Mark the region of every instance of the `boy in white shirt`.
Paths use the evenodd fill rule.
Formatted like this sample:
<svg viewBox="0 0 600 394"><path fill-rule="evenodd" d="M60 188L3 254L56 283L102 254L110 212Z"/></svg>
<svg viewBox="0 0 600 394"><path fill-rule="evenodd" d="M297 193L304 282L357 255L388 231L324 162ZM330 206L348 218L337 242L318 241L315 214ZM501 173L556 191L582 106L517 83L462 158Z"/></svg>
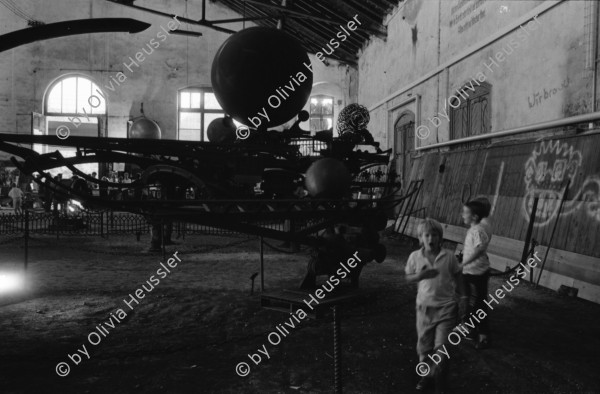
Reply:
<svg viewBox="0 0 600 394"><path fill-rule="evenodd" d="M443 236L443 229L439 222L428 218L418 225L417 232L422 248L414 252L409 257L405 268L406 282L418 282L418 291L416 299L416 325L418 338L417 347L420 362L428 362L428 355L438 350L447 340L448 336L455 325L458 317L457 290L459 295L463 294L462 268L452 252L441 248ZM431 382L431 376L435 376L436 390L441 392L444 388L447 372L447 359L444 358L438 365L432 365L429 373L420 380L417 386L417 390L425 390Z"/></svg>
<svg viewBox="0 0 600 394"><path fill-rule="evenodd" d="M469 308L466 313L465 316L480 309L485 309L486 305L485 303L488 293L488 286L490 265L487 250L491 237L491 227L481 225L481 220L488 216L489 210L485 203L477 200L466 202L463 208L462 217L465 224L469 226L465 239L463 253L463 259L461 264L464 281L464 285L466 294L469 298ZM477 349L483 349L489 347L489 317L485 316L481 321L476 328L479 334L478 338ZM467 338L475 339L474 332Z"/></svg>

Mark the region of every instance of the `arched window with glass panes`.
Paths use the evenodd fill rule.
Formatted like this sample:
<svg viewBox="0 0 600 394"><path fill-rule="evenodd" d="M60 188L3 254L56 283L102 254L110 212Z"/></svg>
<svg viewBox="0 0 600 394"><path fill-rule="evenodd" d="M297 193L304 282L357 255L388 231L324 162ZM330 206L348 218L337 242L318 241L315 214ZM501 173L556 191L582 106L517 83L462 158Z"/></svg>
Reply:
<svg viewBox="0 0 600 394"><path fill-rule="evenodd" d="M106 137L106 131L107 109L106 96L100 87L88 77L82 74L68 74L53 81L49 86L44 97L43 111L45 126L44 131L34 130L34 134L39 133L49 135L57 135L63 138L67 138L71 136L94 137ZM65 157L72 157L76 155L76 148L70 147L34 144L33 149L40 153L58 151ZM99 172L98 163L77 164L76 168L88 174ZM60 168L49 171L52 175L60 172L67 178L71 171L66 168Z"/></svg>
<svg viewBox="0 0 600 394"><path fill-rule="evenodd" d="M310 131L313 132L332 129L334 116L333 109L333 102L334 98L331 96L321 95L310 96Z"/></svg>

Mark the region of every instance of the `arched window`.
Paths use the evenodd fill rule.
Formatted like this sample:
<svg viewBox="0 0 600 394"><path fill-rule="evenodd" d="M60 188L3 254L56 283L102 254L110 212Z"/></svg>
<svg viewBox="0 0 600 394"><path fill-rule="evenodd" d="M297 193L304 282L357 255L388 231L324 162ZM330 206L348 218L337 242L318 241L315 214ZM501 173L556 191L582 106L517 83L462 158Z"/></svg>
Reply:
<svg viewBox="0 0 600 394"><path fill-rule="evenodd" d="M56 135L65 140L71 136L100 137L106 136L106 115L107 111L106 96L99 86L86 76L77 74L69 74L52 82L46 91L44 99L45 130L38 132L41 134ZM64 157L73 157L76 153L76 148L42 145L36 145L32 148L41 154L58 150ZM98 163L77 165L78 169L90 174L99 170ZM49 172L53 175L59 172L63 173L63 177L68 178L71 172L65 168L59 168Z"/></svg>
<svg viewBox="0 0 600 394"><path fill-rule="evenodd" d="M313 132L331 129L333 126L333 104L334 98L331 96L321 95L310 96L310 131Z"/></svg>
<svg viewBox="0 0 600 394"><path fill-rule="evenodd" d="M104 94L98 86L89 79L83 76L75 75L77 76L66 76L54 82L49 88L44 101L45 105L44 111L46 115L101 115L106 114L106 104Z"/></svg>

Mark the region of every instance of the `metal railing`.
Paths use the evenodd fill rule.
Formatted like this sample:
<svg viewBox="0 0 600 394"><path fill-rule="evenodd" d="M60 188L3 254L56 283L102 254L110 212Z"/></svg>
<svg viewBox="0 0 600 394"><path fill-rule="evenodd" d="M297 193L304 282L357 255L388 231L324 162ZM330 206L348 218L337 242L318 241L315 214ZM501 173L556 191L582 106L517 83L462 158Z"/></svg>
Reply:
<svg viewBox="0 0 600 394"><path fill-rule="evenodd" d="M25 234L26 229L31 234L37 234L63 236L75 235L84 236L99 236L106 237L112 235L133 234L131 235L146 234L151 233L151 225L143 215L125 212L105 211L83 211L75 215L66 214L59 212L49 212L27 211L21 215L17 215L10 213L0 214L0 236ZM189 234L228 235L236 234L232 231L198 224L174 222L173 231L177 236Z"/></svg>

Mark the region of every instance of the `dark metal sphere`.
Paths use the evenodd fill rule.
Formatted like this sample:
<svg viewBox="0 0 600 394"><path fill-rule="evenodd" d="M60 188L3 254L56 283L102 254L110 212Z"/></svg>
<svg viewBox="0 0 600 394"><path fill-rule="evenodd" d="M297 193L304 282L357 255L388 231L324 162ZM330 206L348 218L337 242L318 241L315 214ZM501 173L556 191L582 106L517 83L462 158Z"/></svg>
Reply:
<svg viewBox="0 0 600 394"><path fill-rule="evenodd" d="M212 65L211 76L212 85L217 99L222 108L237 121L249 126L254 125L248 118L255 118L254 126L264 126L273 127L289 121L303 108L309 97L312 88L313 74L306 65L310 66L310 61L306 52L296 39L280 30L263 27L252 27L238 32L225 41L217 52ZM270 120L257 114L264 111ZM300 73L304 74L304 78L300 77Z"/></svg>
<svg viewBox="0 0 600 394"><path fill-rule="evenodd" d="M161 139L161 129L157 123L147 118L143 117L134 121L131 126L129 132L129 138L157 139Z"/></svg>
<svg viewBox="0 0 600 394"><path fill-rule="evenodd" d="M236 129L235 125L233 121L230 117L225 117L223 118L217 118L212 121L208 126L207 131L208 141L216 143L233 143L236 139Z"/></svg>
<svg viewBox="0 0 600 394"><path fill-rule="evenodd" d="M340 198L346 195L350 191L351 177L350 173L342 161L331 158L325 158L316 161L309 167L306 173L305 184L306 188L311 196L321 198Z"/></svg>

